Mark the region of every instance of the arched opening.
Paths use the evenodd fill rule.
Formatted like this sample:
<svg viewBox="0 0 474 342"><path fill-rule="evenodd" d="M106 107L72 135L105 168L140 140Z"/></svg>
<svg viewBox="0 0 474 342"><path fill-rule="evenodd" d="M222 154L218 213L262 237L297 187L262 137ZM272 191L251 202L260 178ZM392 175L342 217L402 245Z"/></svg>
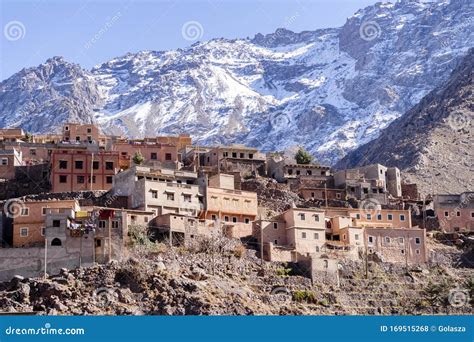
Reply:
<svg viewBox="0 0 474 342"><path fill-rule="evenodd" d="M51 246L61 246L62 244L61 240L58 238L54 238L51 243Z"/></svg>

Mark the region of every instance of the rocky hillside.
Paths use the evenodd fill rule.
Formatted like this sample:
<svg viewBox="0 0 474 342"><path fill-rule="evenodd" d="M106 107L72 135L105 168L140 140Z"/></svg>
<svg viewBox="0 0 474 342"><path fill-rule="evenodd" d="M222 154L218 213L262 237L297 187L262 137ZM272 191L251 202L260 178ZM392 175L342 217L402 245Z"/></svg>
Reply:
<svg viewBox="0 0 474 342"><path fill-rule="evenodd" d="M323 279L316 279L312 285L310 279L297 274L299 270L288 265L262 263L250 252L246 253L239 245L226 243L219 253L209 254L209 242L204 249L192 250L159 246L151 254L136 256L125 262L72 270L62 270L60 274L42 278L24 278L17 276L9 282L0 283L0 311L5 312L33 312L39 314L105 315L253 315L366 314L370 315L385 314L473 314L473 302L452 306L448 300L451 290L461 288L474 298L474 286L468 269L456 269L446 265L433 266L425 269L411 269L407 273L405 268L369 262L368 278L365 278L364 263L344 263L340 275L340 286Z"/></svg>
<svg viewBox="0 0 474 342"><path fill-rule="evenodd" d="M474 8L471 0L402 0L395 3L379 3L356 12L342 27L297 33L284 28L267 35L258 34L252 39L215 39L205 42L198 42L188 48L169 51L144 51L121 56L87 71L60 58L54 58L37 67L23 70L0 83L0 127L21 126L33 132L45 132L65 121L98 121L106 131L135 137L186 131L202 144L241 142L268 150L282 150L294 144L304 145L324 163L332 163L347 152L378 136L379 131L414 105L433 88L445 82L452 70L473 43L472 21Z"/></svg>
<svg viewBox="0 0 474 342"><path fill-rule="evenodd" d="M460 65L455 69L447 82L423 98L420 103L394 122L381 132L380 137L350 153L336 165L340 168L344 168L373 163L381 163L385 165L396 166L402 170L408 181L416 182L424 193L458 193L464 191L474 191L474 148L473 126L474 112L474 49L471 49Z"/></svg>

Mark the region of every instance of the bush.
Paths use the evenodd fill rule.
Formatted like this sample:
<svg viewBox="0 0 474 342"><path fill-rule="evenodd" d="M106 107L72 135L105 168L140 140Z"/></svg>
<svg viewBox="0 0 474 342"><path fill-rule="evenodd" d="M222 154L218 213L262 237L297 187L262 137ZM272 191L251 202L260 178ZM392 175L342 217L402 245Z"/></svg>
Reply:
<svg viewBox="0 0 474 342"><path fill-rule="evenodd" d="M283 277L288 277L290 274L292 270L291 268L287 268L284 267L277 269L276 272L277 275Z"/></svg>
<svg viewBox="0 0 474 342"><path fill-rule="evenodd" d="M313 158L307 151L300 147L295 156L295 157L297 164L309 164L312 162Z"/></svg>
<svg viewBox="0 0 474 342"><path fill-rule="evenodd" d="M242 258L245 254L246 252L246 248L242 245L238 245L240 246L236 246L234 250L234 256L238 258Z"/></svg>
<svg viewBox="0 0 474 342"><path fill-rule="evenodd" d="M301 302L311 303L315 304L317 301L316 296L313 292L305 290L298 290L293 293L293 298L296 302L303 303Z"/></svg>

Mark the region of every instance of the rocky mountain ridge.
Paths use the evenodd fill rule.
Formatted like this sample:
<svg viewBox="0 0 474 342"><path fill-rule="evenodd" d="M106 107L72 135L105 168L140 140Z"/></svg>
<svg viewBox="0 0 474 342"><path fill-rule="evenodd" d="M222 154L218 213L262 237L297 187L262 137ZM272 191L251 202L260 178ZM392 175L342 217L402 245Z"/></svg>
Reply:
<svg viewBox="0 0 474 342"><path fill-rule="evenodd" d="M303 145L318 157L320 162L331 164L351 150L377 137L381 130L415 104L430 91L447 80L452 70L473 44L472 19L474 15L474 5L470 0L402 1L394 3L378 3L356 12L342 27L297 33L284 28L268 35L258 34L252 39L217 39L196 43L187 48L168 51L141 51L113 59L88 71L59 57L50 59L40 66L23 70L0 83L0 127L20 126L32 132L46 132L66 121L98 122L107 133L120 133L133 137L188 132L199 144L211 144L240 142L266 150L281 150L297 144Z"/></svg>

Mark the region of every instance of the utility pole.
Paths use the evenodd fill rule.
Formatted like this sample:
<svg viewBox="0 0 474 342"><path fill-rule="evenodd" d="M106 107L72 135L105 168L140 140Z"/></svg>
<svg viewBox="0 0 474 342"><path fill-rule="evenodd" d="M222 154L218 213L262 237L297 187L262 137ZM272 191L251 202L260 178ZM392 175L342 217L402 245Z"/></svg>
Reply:
<svg viewBox="0 0 474 342"><path fill-rule="evenodd" d="M94 154L92 151L91 156L91 161L90 178L90 189L92 192L93 186L93 170L94 158Z"/></svg>
<svg viewBox="0 0 474 342"><path fill-rule="evenodd" d="M108 238L109 236L108 260L110 262L112 258L112 246L111 229L112 223L110 215L109 214L108 223Z"/></svg>
<svg viewBox="0 0 474 342"><path fill-rule="evenodd" d="M47 274L47 248L48 244L46 236L45 239L45 246L44 263L44 277L46 280Z"/></svg>
<svg viewBox="0 0 474 342"><path fill-rule="evenodd" d="M325 201L325 205L326 209L328 207L328 203L327 190L327 185L325 181L324 186Z"/></svg>

